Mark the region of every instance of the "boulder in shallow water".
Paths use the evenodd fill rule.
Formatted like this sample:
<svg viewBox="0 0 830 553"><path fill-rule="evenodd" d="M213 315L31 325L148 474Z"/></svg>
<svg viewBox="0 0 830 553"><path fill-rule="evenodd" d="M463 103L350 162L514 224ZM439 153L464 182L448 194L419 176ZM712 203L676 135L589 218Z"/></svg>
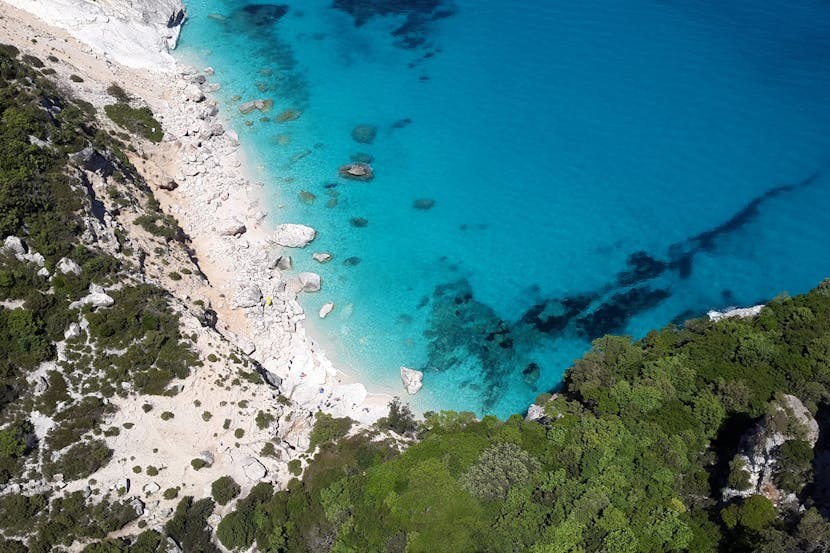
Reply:
<svg viewBox="0 0 830 553"><path fill-rule="evenodd" d="M336 305L332 302L327 302L320 308L319 313L319 317L322 319L329 315L333 310Z"/></svg>
<svg viewBox="0 0 830 553"><path fill-rule="evenodd" d="M316 195L308 191L302 190L304 191L300 191L298 195L301 202L307 205L313 205L316 199Z"/></svg>
<svg viewBox="0 0 830 553"><path fill-rule="evenodd" d="M359 228L363 228L367 226L368 226L368 219L367 219L363 217L354 217L350 219L350 224L354 227Z"/></svg>
<svg viewBox="0 0 830 553"><path fill-rule="evenodd" d="M404 387L409 395L414 395L423 387L423 372L402 366L400 368L400 374Z"/></svg>
<svg viewBox="0 0 830 553"><path fill-rule="evenodd" d="M321 288L321 278L319 274L308 272L303 272L298 275L298 278L302 286L301 290L304 292L318 292Z"/></svg>
<svg viewBox="0 0 830 553"><path fill-rule="evenodd" d="M360 264L362 260L360 257L355 256L351 256L345 259L344 258L343 265L351 267L356 266Z"/></svg>
<svg viewBox="0 0 830 553"><path fill-rule="evenodd" d="M374 173L372 167L367 163L354 162L341 166L338 171L340 177L352 180L369 181L374 178Z"/></svg>
<svg viewBox="0 0 830 553"><path fill-rule="evenodd" d="M428 198L422 198L414 201L413 204L413 208L420 210L428 210L432 208L435 204L435 200Z"/></svg>
<svg viewBox="0 0 830 553"><path fill-rule="evenodd" d="M278 244L285 247L302 248L312 241L316 236L316 232L313 228L299 224L281 224L274 233L271 239Z"/></svg>
<svg viewBox="0 0 830 553"><path fill-rule="evenodd" d="M325 252L316 252L312 254L312 258L316 261L320 263L325 263L329 262L332 258L332 254Z"/></svg>
<svg viewBox="0 0 830 553"><path fill-rule="evenodd" d="M362 124L353 128L351 135L354 140L359 143L368 144L373 142L377 133L377 129L374 125L366 124Z"/></svg>

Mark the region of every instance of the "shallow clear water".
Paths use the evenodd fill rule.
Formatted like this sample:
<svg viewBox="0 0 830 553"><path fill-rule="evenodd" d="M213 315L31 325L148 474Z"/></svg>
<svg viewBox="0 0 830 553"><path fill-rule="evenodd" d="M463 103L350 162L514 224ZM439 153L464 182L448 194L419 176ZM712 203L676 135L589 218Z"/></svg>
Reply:
<svg viewBox="0 0 830 553"><path fill-rule="evenodd" d="M830 142L830 7L827 3L676 1L584 2L432 0L358 2L360 19L326 1L309 0L278 7L219 0L192 0L178 56L187 62L215 67L221 104L270 195L271 221L310 223L320 234L308 249L294 252L295 266L322 274L324 290L303 300L311 316L327 300L336 302L335 312L324 320L309 316L311 330L340 365L374 387L402 393L397 370L401 364L425 370L424 390L411 400L420 409L448 408L503 415L523 410L536 395L557 386L565 369L589 347L590 339L609 332L635 335L715 308L758 303L780 292L803 293L829 274ZM338 179L338 168L357 152L371 153L376 176L370 183ZM239 103L259 98L274 99L271 111L240 114ZM350 132L359 123L377 126L372 144L355 143ZM410 6L403 14L378 15L366 6ZM286 108L303 111L299 119L280 123L273 119ZM323 266L310 259L313 251L330 251L335 259ZM433 199L431 209L414 209L416 199ZM302 191L316 195L310 206L299 197Z"/></svg>

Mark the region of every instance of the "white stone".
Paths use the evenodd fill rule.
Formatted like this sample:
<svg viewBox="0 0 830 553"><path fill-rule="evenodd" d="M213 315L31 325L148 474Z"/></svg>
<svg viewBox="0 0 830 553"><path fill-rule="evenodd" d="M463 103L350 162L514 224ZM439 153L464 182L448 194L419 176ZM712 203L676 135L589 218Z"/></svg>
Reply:
<svg viewBox="0 0 830 553"><path fill-rule="evenodd" d="M267 475L267 471L263 464L253 457L250 457L243 460L242 465L243 471L248 478L253 481L259 481Z"/></svg>
<svg viewBox="0 0 830 553"><path fill-rule="evenodd" d="M312 258L320 263L326 263L332 259L332 254L325 252L316 252L312 254Z"/></svg>
<svg viewBox="0 0 830 553"><path fill-rule="evenodd" d="M543 406L538 405L534 403L528 409L527 414L525 418L526 421L535 421L540 419L545 416L545 411Z"/></svg>
<svg viewBox="0 0 830 553"><path fill-rule="evenodd" d="M76 322L71 322L64 334L64 339L69 340L79 337L81 334L81 330L80 325Z"/></svg>
<svg viewBox="0 0 830 553"><path fill-rule="evenodd" d="M144 514L145 506L143 502L137 497L134 497L129 504L134 510L137 516L141 516Z"/></svg>
<svg viewBox="0 0 830 553"><path fill-rule="evenodd" d="M235 219L231 219L223 222L218 225L217 228L218 233L223 236L239 236L243 234L247 231L245 224Z"/></svg>
<svg viewBox="0 0 830 553"><path fill-rule="evenodd" d="M324 318L332 312L335 306L334 302L328 302L323 304L319 311L319 317Z"/></svg>
<svg viewBox="0 0 830 553"><path fill-rule="evenodd" d="M60 259L56 265L56 269L63 274L70 274L81 275L81 267L77 263L72 260L65 257Z"/></svg>
<svg viewBox="0 0 830 553"><path fill-rule="evenodd" d="M261 304L262 300L262 293L259 287L255 285L252 285L240 291L240 293L235 296L232 303L232 307L236 307L247 308L256 306Z"/></svg>
<svg viewBox="0 0 830 553"><path fill-rule="evenodd" d="M159 484L155 482L150 482L145 484L142 489L145 494L150 495L158 492L162 488Z"/></svg>
<svg viewBox="0 0 830 553"><path fill-rule="evenodd" d="M723 319L735 317L740 318L744 318L757 316L765 306L763 304L745 308L739 308L731 309L721 312L713 310L706 312L709 319L716 322Z"/></svg>
<svg viewBox="0 0 830 553"><path fill-rule="evenodd" d="M273 234L271 238L275 243L285 247L302 248L315 239L316 235L315 229L301 224L281 224Z"/></svg>
<svg viewBox="0 0 830 553"><path fill-rule="evenodd" d="M301 286L301 291L306 292L318 292L321 288L321 278L319 274L308 272L301 272L298 276Z"/></svg>
<svg viewBox="0 0 830 553"><path fill-rule="evenodd" d="M414 395L423 387L423 372L402 366L400 368L400 374L404 387L409 395Z"/></svg>
<svg viewBox="0 0 830 553"><path fill-rule="evenodd" d="M9 236L5 238L3 248L10 251L16 255L20 255L21 256L27 253L27 248L23 240L18 237L14 236Z"/></svg>
<svg viewBox="0 0 830 553"><path fill-rule="evenodd" d="M189 101L194 102L202 102L205 98L204 94L199 86L195 84L188 84L184 91L185 96Z"/></svg>

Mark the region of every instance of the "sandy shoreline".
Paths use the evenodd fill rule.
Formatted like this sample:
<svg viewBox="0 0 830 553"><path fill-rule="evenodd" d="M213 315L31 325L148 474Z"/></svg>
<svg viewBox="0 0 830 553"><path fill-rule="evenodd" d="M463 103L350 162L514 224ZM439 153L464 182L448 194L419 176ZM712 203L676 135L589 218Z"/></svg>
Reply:
<svg viewBox="0 0 830 553"><path fill-rule="evenodd" d="M313 412L319 410L369 423L386 414L389 395L369 394L363 385L336 368L317 344L307 335L302 321L306 318L291 288L297 274L272 268L275 249L288 256L311 256L313 244L304 249L282 248L271 240L274 229L267 225L262 189L247 178L236 135L226 130L216 102L209 99L210 77L173 63L155 70L130 67L75 39L65 30L50 26L29 13L1 2L3 41L26 43L26 49L39 56L55 55L66 64L55 76L76 94L100 108L113 100L104 91L114 81L131 94L146 101L165 129L165 138L159 145L146 145L132 161L151 186L164 211L174 216L192 241L192 248L210 285L199 291L219 314L218 330L282 380L281 390L303 408ZM156 53L139 63L128 57L126 62L144 67L160 56ZM84 78L83 84L69 83L68 76L74 73ZM172 179L177 185L174 190L162 189ZM258 302L242 301L241 297L260 297ZM83 31L73 27L72 35L82 35ZM193 294L192 290L182 289L180 294Z"/></svg>

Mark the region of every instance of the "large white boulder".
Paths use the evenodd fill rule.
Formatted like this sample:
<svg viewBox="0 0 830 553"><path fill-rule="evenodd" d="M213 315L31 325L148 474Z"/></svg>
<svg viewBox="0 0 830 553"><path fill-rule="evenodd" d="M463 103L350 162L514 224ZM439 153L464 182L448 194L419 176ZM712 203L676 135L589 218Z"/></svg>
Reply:
<svg viewBox="0 0 830 553"><path fill-rule="evenodd" d="M404 386L408 394L413 395L417 393L423 386L423 373L420 371L402 366L400 368L400 376Z"/></svg>
<svg viewBox="0 0 830 553"><path fill-rule="evenodd" d="M316 235L315 229L304 225L287 223L279 225L277 229L272 236L272 241L284 247L302 248L315 239Z"/></svg>
<svg viewBox="0 0 830 553"><path fill-rule="evenodd" d="M319 311L319 318L326 318L333 310L335 306L334 302L327 302L322 305Z"/></svg>
<svg viewBox="0 0 830 553"><path fill-rule="evenodd" d="M63 274L70 274L80 275L81 271L81 267L75 262L71 259L64 257L59 260L56 266L57 270Z"/></svg>

